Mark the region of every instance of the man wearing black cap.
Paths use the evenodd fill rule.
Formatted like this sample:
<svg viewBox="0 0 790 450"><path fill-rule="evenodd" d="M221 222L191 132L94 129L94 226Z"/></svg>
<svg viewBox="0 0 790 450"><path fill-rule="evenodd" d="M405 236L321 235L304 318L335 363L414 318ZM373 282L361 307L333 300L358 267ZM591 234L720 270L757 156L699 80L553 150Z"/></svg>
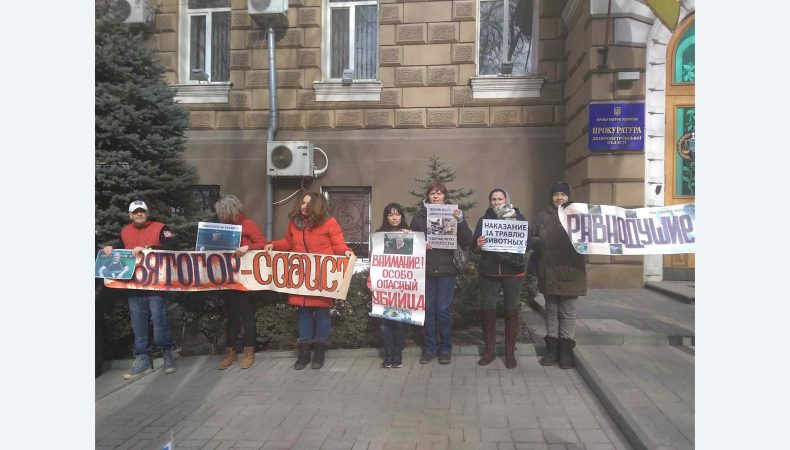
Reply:
<svg viewBox="0 0 790 450"><path fill-rule="evenodd" d="M167 375L176 371L171 350L174 345L167 314L166 301L162 292L148 290L128 290L128 302L135 342L135 360L130 372L124 375L124 379L134 379L151 372L153 368L151 357L152 348L148 338L148 323L149 317L153 320L154 341L163 351L164 371ZM121 229L121 242L124 249L131 249L135 258L141 250L157 248L175 249L175 234L162 223L149 220L148 206L141 200L135 200L129 206L129 216L132 222ZM108 257L112 252L112 246L105 246L103 251Z"/></svg>

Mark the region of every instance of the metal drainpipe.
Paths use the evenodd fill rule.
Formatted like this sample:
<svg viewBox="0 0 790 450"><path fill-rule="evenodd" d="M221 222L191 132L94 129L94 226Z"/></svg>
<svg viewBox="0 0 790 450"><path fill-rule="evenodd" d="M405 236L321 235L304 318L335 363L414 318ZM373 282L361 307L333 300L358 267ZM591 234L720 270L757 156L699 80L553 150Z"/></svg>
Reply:
<svg viewBox="0 0 790 450"><path fill-rule="evenodd" d="M605 35L604 46L598 49L598 53L602 55L602 63L597 66L600 70L608 67L609 38L609 33L611 18L611 12L612 0L608 0L608 4L606 22Z"/></svg>
<svg viewBox="0 0 790 450"><path fill-rule="evenodd" d="M272 24L272 20L267 21L268 35L268 51L269 85L270 117L270 125L267 131L267 143L273 141L278 127L278 112L276 88L275 41L274 30ZM272 240L273 226L273 177L268 174L268 168L267 166L266 185L265 208L265 238L270 241Z"/></svg>

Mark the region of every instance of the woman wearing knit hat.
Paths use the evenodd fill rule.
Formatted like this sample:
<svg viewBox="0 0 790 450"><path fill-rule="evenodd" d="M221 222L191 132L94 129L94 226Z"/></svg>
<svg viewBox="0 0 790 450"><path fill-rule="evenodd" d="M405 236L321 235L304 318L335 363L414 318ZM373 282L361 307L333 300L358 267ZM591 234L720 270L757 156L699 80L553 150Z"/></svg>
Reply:
<svg viewBox="0 0 790 450"><path fill-rule="evenodd" d="M535 221L529 226L531 237L529 247L535 249L538 260L537 273L539 290L545 297L546 344L548 353L540 360L541 365L549 366L558 363L562 369L573 368L573 350L575 346L576 308L577 297L586 295L587 285L584 257L575 250L559 219L558 208L572 203L570 185L566 182L555 182L550 189L551 205L539 213Z"/></svg>
<svg viewBox="0 0 790 450"><path fill-rule="evenodd" d="M519 300L526 269L526 262L523 254L488 251L481 250L486 241L486 237L482 235L483 219L506 220L526 220L519 210L511 204L508 192L503 188L496 188L489 193L490 206L483 217L478 220L474 235L476 246L475 252L481 254L479 267L480 277L481 309L481 319L485 348L484 354L478 362L479 365L487 365L495 359L496 330L496 298L501 287L504 295L505 316L505 364L507 368L516 368L517 362L514 353L519 326Z"/></svg>

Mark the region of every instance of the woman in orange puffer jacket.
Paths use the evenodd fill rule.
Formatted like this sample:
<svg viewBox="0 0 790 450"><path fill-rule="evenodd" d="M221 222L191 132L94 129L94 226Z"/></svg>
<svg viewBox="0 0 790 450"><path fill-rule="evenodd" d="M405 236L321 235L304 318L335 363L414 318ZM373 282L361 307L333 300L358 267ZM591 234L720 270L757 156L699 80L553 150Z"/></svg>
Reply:
<svg viewBox="0 0 790 450"><path fill-rule="evenodd" d="M266 245L265 250L269 250L321 254L327 254L351 256L353 252L346 244L341 228L335 219L329 215L327 200L319 193L310 192L305 195L289 214L290 221L285 237ZM288 303L298 307L298 334L297 347L298 357L294 366L295 370L302 370L312 361L312 369L319 369L323 366L331 328L330 310L334 300L329 297L321 297L298 295L289 295ZM313 351L311 359L311 343Z"/></svg>

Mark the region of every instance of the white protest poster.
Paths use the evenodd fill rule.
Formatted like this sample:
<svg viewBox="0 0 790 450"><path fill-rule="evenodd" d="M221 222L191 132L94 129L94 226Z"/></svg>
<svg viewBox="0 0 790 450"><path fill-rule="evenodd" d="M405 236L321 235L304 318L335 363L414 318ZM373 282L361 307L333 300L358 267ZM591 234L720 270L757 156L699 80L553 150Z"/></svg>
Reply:
<svg viewBox="0 0 790 450"><path fill-rule="evenodd" d="M624 255L695 253L695 204L684 204L632 209L626 209L615 206L578 203L572 203L566 208L559 208L558 213L561 224L569 236L577 252L581 254Z"/></svg>
<svg viewBox="0 0 790 450"><path fill-rule="evenodd" d="M372 299L372 307L371 316L422 326L424 324L425 310L425 239L422 233L378 232L371 235L372 245L370 268Z"/></svg>
<svg viewBox="0 0 790 450"><path fill-rule="evenodd" d="M235 250L241 246L242 225L205 222L199 222L196 242L195 251L212 251Z"/></svg>
<svg viewBox="0 0 790 450"><path fill-rule="evenodd" d="M454 211L458 209L458 205L446 204L430 204L426 205L427 211L427 230L426 232L427 244L436 249L456 249L457 245L457 221L453 214Z"/></svg>
<svg viewBox="0 0 790 450"><path fill-rule="evenodd" d="M506 220L483 219L482 234L486 239L486 244L482 245L482 250L487 251L524 254L526 250L528 235L528 221Z"/></svg>

